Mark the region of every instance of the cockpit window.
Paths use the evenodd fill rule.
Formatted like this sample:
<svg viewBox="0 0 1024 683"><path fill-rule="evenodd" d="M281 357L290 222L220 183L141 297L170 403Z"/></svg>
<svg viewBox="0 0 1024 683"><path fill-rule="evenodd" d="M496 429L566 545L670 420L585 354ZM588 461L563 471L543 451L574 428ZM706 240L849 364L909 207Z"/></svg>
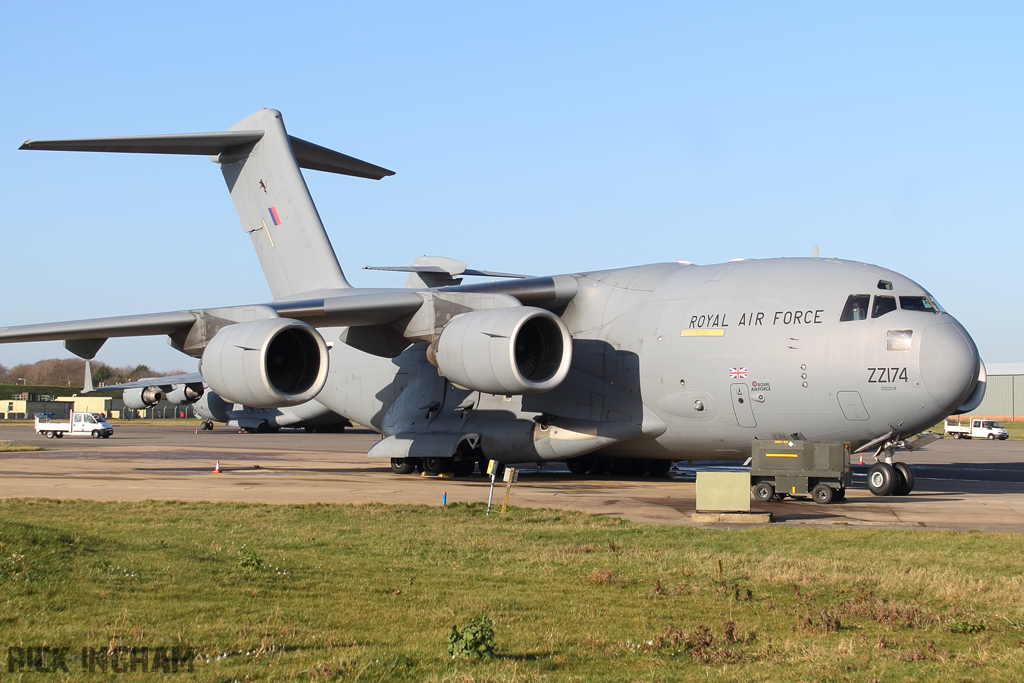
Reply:
<svg viewBox="0 0 1024 683"><path fill-rule="evenodd" d="M855 294L849 296L841 316L841 322L847 321L862 320L867 318L870 295L865 295Z"/></svg>
<svg viewBox="0 0 1024 683"><path fill-rule="evenodd" d="M893 288L892 282L884 280L879 280L877 284L877 288L881 290L892 290Z"/></svg>
<svg viewBox="0 0 1024 683"><path fill-rule="evenodd" d="M897 307L895 297L876 295L874 299L871 316L873 318L877 318L895 310Z"/></svg>
<svg viewBox="0 0 1024 683"><path fill-rule="evenodd" d="M925 291L924 294L927 300L930 302L937 312L942 313L946 312L944 308L941 305L929 292Z"/></svg>
<svg viewBox="0 0 1024 683"><path fill-rule="evenodd" d="M937 308L929 298L924 296L899 296L900 309L904 310L919 311L933 313L938 313Z"/></svg>

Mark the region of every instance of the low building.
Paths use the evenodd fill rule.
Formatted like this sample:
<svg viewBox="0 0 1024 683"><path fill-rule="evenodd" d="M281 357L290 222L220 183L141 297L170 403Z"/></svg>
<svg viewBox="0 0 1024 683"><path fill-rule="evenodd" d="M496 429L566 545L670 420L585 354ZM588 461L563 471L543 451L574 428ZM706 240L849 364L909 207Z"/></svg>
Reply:
<svg viewBox="0 0 1024 683"><path fill-rule="evenodd" d="M38 400L11 399L4 401L0 401L0 419L34 419L37 415L50 414L56 419L69 420L71 412L74 408L74 403L62 399L42 401Z"/></svg>

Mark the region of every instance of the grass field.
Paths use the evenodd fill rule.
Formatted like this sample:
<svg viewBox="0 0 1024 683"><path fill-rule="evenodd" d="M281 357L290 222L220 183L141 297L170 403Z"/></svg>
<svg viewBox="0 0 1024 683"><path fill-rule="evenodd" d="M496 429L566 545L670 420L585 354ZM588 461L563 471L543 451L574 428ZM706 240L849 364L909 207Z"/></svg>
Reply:
<svg viewBox="0 0 1024 683"><path fill-rule="evenodd" d="M512 508L508 514L485 516L480 506L279 506L153 502L130 504L3 499L0 503L0 643L10 655L35 647L69 647L66 678L85 679L79 652L136 648L137 668L116 680L182 679L182 673L141 673L142 647L152 654L174 646L195 648L194 674L198 680L621 681L699 680L1018 681L1024 671L1024 609L1020 535L767 527L733 532L652 526L578 513ZM448 633L484 612L494 622L496 658L479 661L449 657ZM42 680L18 661L3 680Z"/></svg>
<svg viewBox="0 0 1024 683"><path fill-rule="evenodd" d="M45 449L40 447L20 444L16 442L4 441L0 441L0 452L28 452L41 451Z"/></svg>

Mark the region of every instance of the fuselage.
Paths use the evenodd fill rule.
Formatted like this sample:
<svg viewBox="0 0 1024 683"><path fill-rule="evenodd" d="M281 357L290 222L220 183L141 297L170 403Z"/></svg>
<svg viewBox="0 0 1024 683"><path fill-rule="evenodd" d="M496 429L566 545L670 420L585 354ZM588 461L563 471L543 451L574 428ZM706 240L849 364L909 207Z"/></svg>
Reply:
<svg viewBox="0 0 1024 683"><path fill-rule="evenodd" d="M580 290L560 315L574 338L570 376L556 389L532 396L495 396L451 386L425 359L424 344L414 345L394 359L379 358L336 343L331 351L331 379L317 400L339 413L387 434L472 431L480 435L482 451L501 460L559 459L594 451L625 457L739 459L747 456L753 439L794 438L815 441L845 441L856 447L887 434L909 437L956 411L975 391L980 367L979 351L965 329L920 286L895 272L872 265L834 259L796 258L738 261L708 266L668 263L572 275ZM561 426L561 436L552 438L551 425Z"/></svg>

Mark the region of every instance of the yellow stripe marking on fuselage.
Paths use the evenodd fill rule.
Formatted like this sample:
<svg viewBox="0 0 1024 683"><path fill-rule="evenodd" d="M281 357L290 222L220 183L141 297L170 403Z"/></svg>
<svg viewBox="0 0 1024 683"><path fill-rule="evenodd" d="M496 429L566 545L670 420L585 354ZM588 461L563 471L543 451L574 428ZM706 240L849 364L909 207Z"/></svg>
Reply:
<svg viewBox="0 0 1024 683"><path fill-rule="evenodd" d="M725 329L687 329L681 331L681 337L724 337Z"/></svg>

